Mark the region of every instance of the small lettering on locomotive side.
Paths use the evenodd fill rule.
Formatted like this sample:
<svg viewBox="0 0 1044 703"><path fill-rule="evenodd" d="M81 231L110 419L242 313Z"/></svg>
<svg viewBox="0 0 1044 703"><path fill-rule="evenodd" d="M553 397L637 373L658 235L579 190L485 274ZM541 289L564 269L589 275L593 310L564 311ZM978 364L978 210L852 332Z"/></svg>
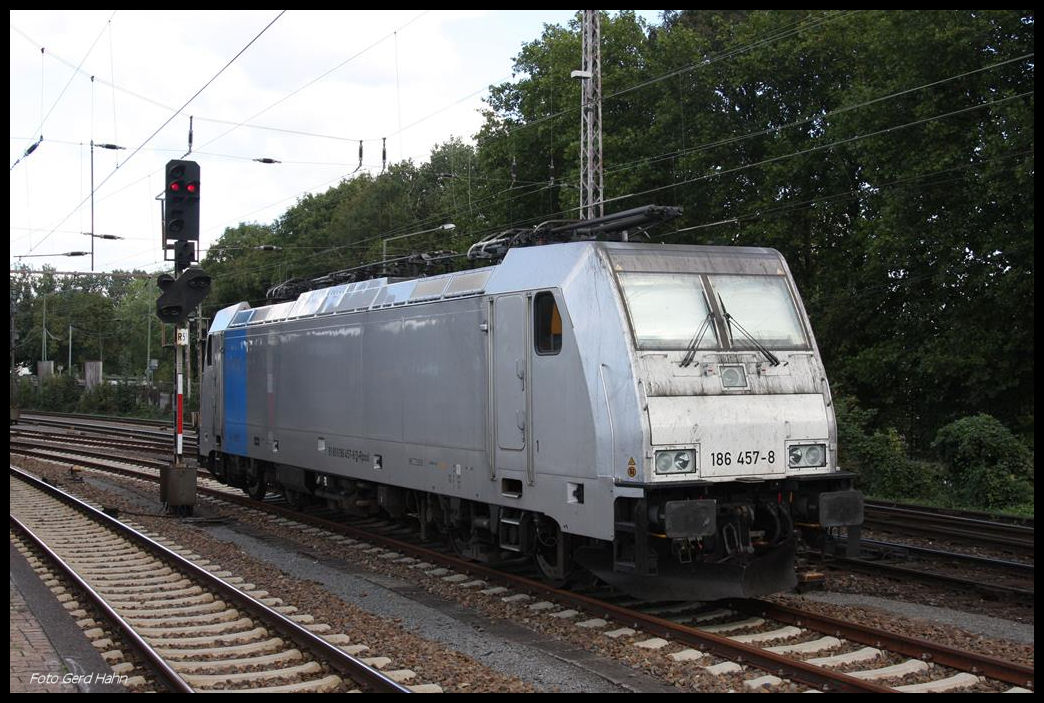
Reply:
<svg viewBox="0 0 1044 703"><path fill-rule="evenodd" d="M365 451L340 447L327 444L325 452L327 456L335 457L358 463L368 463L370 460L370 455Z"/></svg>

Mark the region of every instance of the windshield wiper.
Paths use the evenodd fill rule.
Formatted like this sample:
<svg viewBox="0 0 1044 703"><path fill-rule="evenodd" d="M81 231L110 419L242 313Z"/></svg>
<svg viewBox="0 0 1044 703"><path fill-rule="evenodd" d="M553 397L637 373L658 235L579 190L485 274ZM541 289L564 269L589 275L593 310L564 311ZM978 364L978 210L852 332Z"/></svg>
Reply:
<svg viewBox="0 0 1044 703"><path fill-rule="evenodd" d="M697 350L702 339L710 325L713 319L714 314L712 310L707 315L689 343L686 348L686 353L680 363L680 367L686 367L690 365L694 359Z"/></svg>
<svg viewBox="0 0 1044 703"><path fill-rule="evenodd" d="M719 294L718 298L725 320L728 323L730 334L733 322L740 331L755 347L759 351L763 354L773 366L778 366L780 363L779 359L748 332L747 332L737 320L728 313Z"/></svg>

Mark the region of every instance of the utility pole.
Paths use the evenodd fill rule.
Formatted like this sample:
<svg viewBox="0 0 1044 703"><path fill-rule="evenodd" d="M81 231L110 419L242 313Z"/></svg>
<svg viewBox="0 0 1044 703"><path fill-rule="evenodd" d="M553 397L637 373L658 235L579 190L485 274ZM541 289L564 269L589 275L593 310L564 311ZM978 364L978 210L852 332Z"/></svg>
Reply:
<svg viewBox="0 0 1044 703"><path fill-rule="evenodd" d="M94 143L92 138L90 145L90 161L91 195L91 271L94 272L94 234L95 230L94 213ZM90 81L94 82L94 76L92 76Z"/></svg>
<svg viewBox="0 0 1044 703"><path fill-rule="evenodd" d="M117 239L121 238L113 235L99 235L95 234L94 202L94 152L95 147L113 150L122 150L124 147L109 143L101 144L95 144L92 138L90 145L90 167L91 189L90 199L91 201L91 230L90 234L91 238L91 271L94 272L94 240L97 238L108 238ZM94 82L94 76L92 76L90 81Z"/></svg>
<svg viewBox="0 0 1044 703"><path fill-rule="evenodd" d="M14 299L11 299L10 306L10 372L9 383L10 397L10 420L12 424L20 420L20 410L18 402L18 384L17 367L15 362L16 344L19 335L16 329L15 320L15 316L16 308Z"/></svg>
<svg viewBox="0 0 1044 703"><path fill-rule="evenodd" d="M596 219L604 214L603 197L602 132L600 34L600 16L598 10L583 10L582 33L582 70L571 72L571 76L582 80L581 104L580 164L581 168L580 189L580 219Z"/></svg>

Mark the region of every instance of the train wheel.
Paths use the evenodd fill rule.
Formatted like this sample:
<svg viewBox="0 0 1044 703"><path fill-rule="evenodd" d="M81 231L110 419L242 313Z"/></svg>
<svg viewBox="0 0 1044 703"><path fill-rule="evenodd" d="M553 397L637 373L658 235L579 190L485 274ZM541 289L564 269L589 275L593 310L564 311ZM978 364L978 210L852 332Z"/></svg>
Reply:
<svg viewBox="0 0 1044 703"><path fill-rule="evenodd" d="M254 473L248 475L247 484L244 490L249 497L259 501L263 500L266 493L266 483L263 471L259 466Z"/></svg>
<svg viewBox="0 0 1044 703"><path fill-rule="evenodd" d="M556 587L563 587L569 582L576 572L576 567L572 557L572 540L569 534L562 533L557 523L547 518L541 518L538 523L537 530L537 547L535 557L536 563L545 581Z"/></svg>
<svg viewBox="0 0 1044 703"><path fill-rule="evenodd" d="M462 530L455 528L450 528L448 536L448 540L451 547L458 556L469 560L474 558L474 548L471 543L470 534Z"/></svg>
<svg viewBox="0 0 1044 703"><path fill-rule="evenodd" d="M306 494L297 491L287 490L283 490L284 497L287 503L293 510L300 511L304 509L308 503L310 497Z"/></svg>

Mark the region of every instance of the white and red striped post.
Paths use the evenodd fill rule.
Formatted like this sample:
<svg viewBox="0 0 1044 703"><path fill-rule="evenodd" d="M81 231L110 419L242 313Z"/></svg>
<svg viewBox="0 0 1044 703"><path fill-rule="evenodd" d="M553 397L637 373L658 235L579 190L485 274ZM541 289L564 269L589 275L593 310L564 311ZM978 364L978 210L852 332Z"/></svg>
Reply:
<svg viewBox="0 0 1044 703"><path fill-rule="evenodd" d="M183 374L179 372L177 375L177 386L176 393L177 397L176 414L176 433L175 456L175 463L180 465L183 452Z"/></svg>
<svg viewBox="0 0 1044 703"><path fill-rule="evenodd" d="M183 447L184 405L184 354L186 350L188 338L188 328L177 328L176 333L176 406L175 429L175 451L174 462L175 466L182 466Z"/></svg>

